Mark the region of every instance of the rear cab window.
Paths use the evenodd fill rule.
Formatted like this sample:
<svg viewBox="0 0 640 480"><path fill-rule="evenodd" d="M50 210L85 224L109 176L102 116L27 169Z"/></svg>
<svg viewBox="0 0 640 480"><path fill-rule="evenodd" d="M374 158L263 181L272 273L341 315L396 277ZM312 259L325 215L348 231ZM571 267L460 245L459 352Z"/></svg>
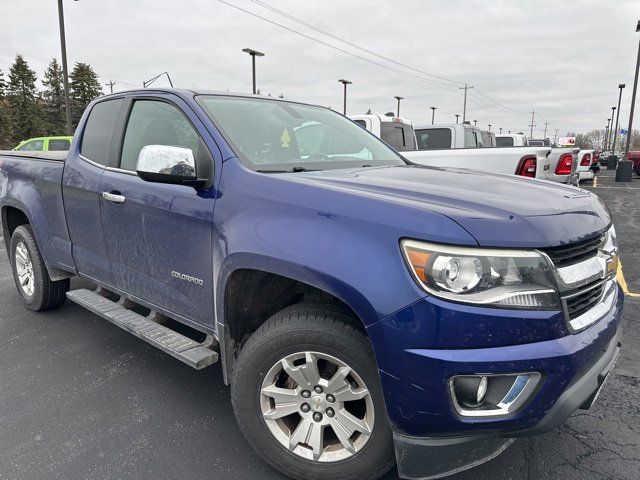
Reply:
<svg viewBox="0 0 640 480"><path fill-rule="evenodd" d="M496 146L499 147L510 147L514 146L514 141L513 137L497 137L496 140Z"/></svg>
<svg viewBox="0 0 640 480"><path fill-rule="evenodd" d="M469 128L465 128L465 141L464 148L474 148L478 147L478 140L476 132L473 129Z"/></svg>
<svg viewBox="0 0 640 480"><path fill-rule="evenodd" d="M416 135L418 147L419 150L444 149L448 149L452 148L451 142L452 138L452 134L450 128L434 128L432 129L426 129L416 130Z"/></svg>
<svg viewBox="0 0 640 480"><path fill-rule="evenodd" d="M410 125L397 122L381 122L381 139L398 151L416 151L415 141L415 137L413 129Z"/></svg>
<svg viewBox="0 0 640 480"><path fill-rule="evenodd" d="M101 101L93 106L84 127L80 149L80 154L86 159L104 166L109 163L110 148L114 129L123 99L116 99Z"/></svg>

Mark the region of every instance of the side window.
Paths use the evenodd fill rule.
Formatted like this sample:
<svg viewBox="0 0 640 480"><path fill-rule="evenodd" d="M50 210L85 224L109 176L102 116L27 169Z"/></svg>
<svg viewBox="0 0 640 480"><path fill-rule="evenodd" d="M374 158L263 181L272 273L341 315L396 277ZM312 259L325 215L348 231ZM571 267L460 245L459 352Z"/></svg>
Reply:
<svg viewBox="0 0 640 480"><path fill-rule="evenodd" d="M69 150L70 146L70 141L66 139L50 139L48 145L48 150L51 151L65 151Z"/></svg>
<svg viewBox="0 0 640 480"><path fill-rule="evenodd" d="M130 114L124 137L120 167L122 169L134 171L136 170L138 156L142 148L148 145L160 145L184 147L192 150L197 164L203 164L197 160L202 161L204 157L209 158L208 150L201 137L181 111L171 104L155 100L138 100L134 104Z"/></svg>
<svg viewBox="0 0 640 480"><path fill-rule="evenodd" d="M102 165L107 165L109 160L109 152L114 128L120 107L122 104L123 99L114 99L101 102L94 105L90 113L84 128L80 152L83 156Z"/></svg>
<svg viewBox="0 0 640 480"><path fill-rule="evenodd" d="M43 150L44 142L43 140L34 140L28 142L18 149L21 151L41 151Z"/></svg>
<svg viewBox="0 0 640 480"><path fill-rule="evenodd" d="M442 149L451 149L451 130L447 128L436 128L432 129L416 130L416 134L419 150Z"/></svg>

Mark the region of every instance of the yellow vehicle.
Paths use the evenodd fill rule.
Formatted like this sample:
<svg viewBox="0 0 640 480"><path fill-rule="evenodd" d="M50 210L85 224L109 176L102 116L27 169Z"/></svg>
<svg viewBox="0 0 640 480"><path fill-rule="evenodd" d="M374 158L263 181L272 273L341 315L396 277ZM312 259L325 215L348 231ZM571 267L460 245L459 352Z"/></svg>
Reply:
<svg viewBox="0 0 640 480"><path fill-rule="evenodd" d="M12 150L16 151L65 151L69 150L71 141L73 137L71 136L50 136L46 137L37 137L22 141Z"/></svg>

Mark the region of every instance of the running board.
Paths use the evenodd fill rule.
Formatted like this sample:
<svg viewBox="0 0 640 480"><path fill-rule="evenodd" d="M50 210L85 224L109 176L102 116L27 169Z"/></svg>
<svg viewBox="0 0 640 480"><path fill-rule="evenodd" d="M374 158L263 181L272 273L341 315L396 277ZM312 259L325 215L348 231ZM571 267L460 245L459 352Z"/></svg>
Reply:
<svg viewBox="0 0 640 480"><path fill-rule="evenodd" d="M192 367L199 370L217 362L219 357L218 353L208 348L209 342L200 343L176 332L152 320L153 316L145 317L126 308L127 302L114 302L94 291L86 289L79 289L67 292L67 298L76 303L147 342Z"/></svg>

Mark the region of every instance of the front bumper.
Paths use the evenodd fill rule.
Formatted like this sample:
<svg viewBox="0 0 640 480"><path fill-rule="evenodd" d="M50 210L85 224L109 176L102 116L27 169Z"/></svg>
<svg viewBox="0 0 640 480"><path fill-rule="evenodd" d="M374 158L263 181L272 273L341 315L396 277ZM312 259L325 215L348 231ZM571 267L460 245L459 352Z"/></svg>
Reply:
<svg viewBox="0 0 640 480"><path fill-rule="evenodd" d="M498 432L489 435L450 437L413 437L394 432L394 441L400 478L415 479L428 479L444 477L476 466L492 459L503 451L518 437L540 434L555 428L578 409L589 409L594 403L620 355L621 337L621 330L619 329L602 354L591 367L572 381L570 385L546 414L533 428L508 432Z"/></svg>
<svg viewBox="0 0 640 480"><path fill-rule="evenodd" d="M436 478L460 471L491 459L505 449L513 438L542 433L555 427L582 406L590 406L612 367L620 348L620 326L623 298L622 290L616 285L612 306L601 319L578 333L560 332L566 325L562 314L489 309L454 305L429 297L371 326L369 330L376 352L389 418L393 429L399 470L403 478ZM489 417L462 417L454 410L448 387L449 378L456 375L483 374L509 374L515 372L540 372L542 378L533 394L521 408L509 415ZM465 325L463 331L455 329L458 324ZM452 331L461 333L458 337L452 336Z"/></svg>

